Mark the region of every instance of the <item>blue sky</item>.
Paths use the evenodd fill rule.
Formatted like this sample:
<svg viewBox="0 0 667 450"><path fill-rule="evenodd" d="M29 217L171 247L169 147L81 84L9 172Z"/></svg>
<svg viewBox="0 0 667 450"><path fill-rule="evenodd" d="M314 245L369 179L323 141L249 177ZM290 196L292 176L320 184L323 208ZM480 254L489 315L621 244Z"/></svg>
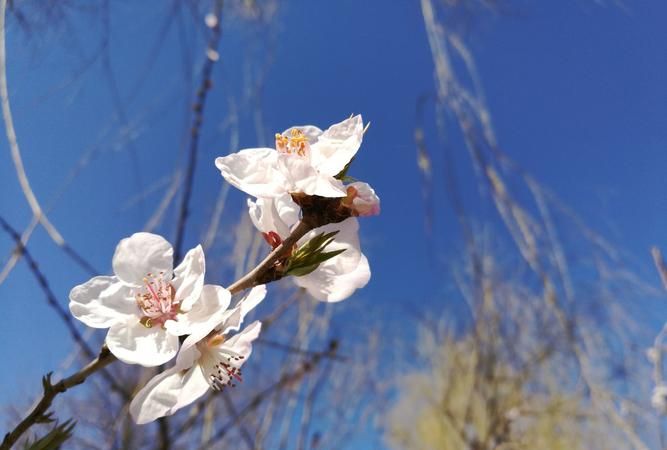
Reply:
<svg viewBox="0 0 667 450"><path fill-rule="evenodd" d="M657 282L651 270L648 248L664 244L667 225L664 170L667 165L667 33L663 24L667 6L659 2L631 4L626 7L571 1L516 7L504 16L485 16L473 21L467 42L475 56L500 144L509 154L584 217L587 222L629 253L635 268ZM410 339L414 330L403 318L409 308L439 310L445 288L438 273L461 246L442 192L435 193L438 209L433 236L425 236L420 180L413 141L416 98L433 90L433 67L418 2L405 0L315 2L293 0L279 10L271 63L261 97L267 141L273 133L295 124L313 123L324 127L357 112L372 123L351 174L372 184L383 199L382 216L362 221L362 241L374 272L370 285L351 300L354 311L370 311L383 322L384 331ZM163 180L179 162L186 130L187 99L199 74L187 61L201 62L201 33L172 26L154 60L149 56L166 15L154 13L159 1L111 7L110 60L127 117L131 123L132 146L122 140L103 60L98 60L72 82L67 82L82 64L79 54L92 55L99 40L99 27L78 16L73 19L74 36L56 28L30 40L12 23L8 35L8 74L15 121L26 169L38 198L48 206L81 156L92 148L98 151L55 204L51 218L67 240L102 272L107 272L116 241L140 229L161 197L160 189L140 203L127 206L139 186L147 187ZM0 405L36 391L41 375L57 366L72 346L65 330L49 309L23 263L0 288L2 302L0 355L11 370L0 371ZM214 157L228 152L229 135L219 130L230 110L230 100L241 102L249 60L266 60L267 52L253 47L252 38L266 31L234 21L225 23L221 56L207 110L194 192L193 221L185 245L197 244L222 180L213 165ZM71 263L39 229L29 245L64 306L70 287L87 279L87 275ZM16 180L5 139L0 139L0 214L18 229L26 226L31 216ZM249 112L241 111L240 148L258 145ZM234 193L223 227L237 220L243 197ZM173 237L173 209L159 232ZM0 234L1 259L12 246L8 238ZM475 190L474 180L463 177L465 189ZM462 148L457 151L461 165L468 163ZM185 36L190 51L183 50L179 36ZM216 281L231 282L226 273Z"/></svg>

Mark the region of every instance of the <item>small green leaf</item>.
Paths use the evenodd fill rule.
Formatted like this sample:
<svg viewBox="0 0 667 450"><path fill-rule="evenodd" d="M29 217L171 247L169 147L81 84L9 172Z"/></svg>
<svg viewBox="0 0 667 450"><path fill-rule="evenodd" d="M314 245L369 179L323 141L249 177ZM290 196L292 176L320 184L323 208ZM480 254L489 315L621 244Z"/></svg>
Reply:
<svg viewBox="0 0 667 450"><path fill-rule="evenodd" d="M54 372L50 372L43 376L42 381L43 388L45 393L48 393L52 391L53 387L53 386L51 382L51 377L53 373Z"/></svg>
<svg viewBox="0 0 667 450"><path fill-rule="evenodd" d="M72 437L72 432L75 426L75 422L70 419L61 424L56 426L44 436L35 440L34 442L28 441L24 444L23 449L26 450L55 450L60 449L63 444Z"/></svg>
<svg viewBox="0 0 667 450"><path fill-rule="evenodd" d="M38 423L51 423L55 421L55 420L54 416L52 412L44 412L46 413L40 415L35 418L35 422Z"/></svg>
<svg viewBox="0 0 667 450"><path fill-rule="evenodd" d="M328 252L322 252L317 255L314 259L316 264L318 265L344 252L347 249L341 249L337 250Z"/></svg>
<svg viewBox="0 0 667 450"><path fill-rule="evenodd" d="M291 268L287 270L286 275L294 276L298 277L307 275L311 273L316 269L317 269L318 265L310 265L310 266Z"/></svg>
<svg viewBox="0 0 667 450"><path fill-rule="evenodd" d="M301 259L290 263L285 274L293 276L304 276L314 271L322 263L344 252L347 249L338 249L338 250L327 252L319 251Z"/></svg>

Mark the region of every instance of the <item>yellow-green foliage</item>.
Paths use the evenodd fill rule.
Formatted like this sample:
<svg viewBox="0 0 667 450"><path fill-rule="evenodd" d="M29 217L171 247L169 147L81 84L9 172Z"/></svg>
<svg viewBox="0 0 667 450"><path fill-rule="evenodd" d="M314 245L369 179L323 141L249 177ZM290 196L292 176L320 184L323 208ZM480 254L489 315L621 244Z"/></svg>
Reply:
<svg viewBox="0 0 667 450"><path fill-rule="evenodd" d="M586 423L583 402L574 396L565 394L531 392L522 374L502 363L488 364L480 359L475 337L469 336L461 339L446 338L439 348L433 348L427 368L408 373L401 378L399 400L388 415L388 441L395 448L416 450L439 449L445 450L476 449L518 449L571 450L583 449L582 433Z"/></svg>

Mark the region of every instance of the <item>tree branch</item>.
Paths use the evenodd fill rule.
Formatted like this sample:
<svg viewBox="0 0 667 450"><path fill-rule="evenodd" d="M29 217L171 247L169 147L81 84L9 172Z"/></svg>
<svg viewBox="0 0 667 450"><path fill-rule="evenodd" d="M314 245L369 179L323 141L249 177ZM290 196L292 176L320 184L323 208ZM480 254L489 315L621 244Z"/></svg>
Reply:
<svg viewBox="0 0 667 450"><path fill-rule="evenodd" d="M28 416L15 427L11 432L6 434L0 446L0 450L9 450L16 443L23 433L27 431L31 426L42 421L48 417L48 410L51 406L53 401L57 395L65 392L69 389L82 383L92 374L102 369L117 359L104 346L97 358L96 358L78 372L71 376L62 380L53 386L50 381L51 372L43 380L44 392L42 398Z"/></svg>

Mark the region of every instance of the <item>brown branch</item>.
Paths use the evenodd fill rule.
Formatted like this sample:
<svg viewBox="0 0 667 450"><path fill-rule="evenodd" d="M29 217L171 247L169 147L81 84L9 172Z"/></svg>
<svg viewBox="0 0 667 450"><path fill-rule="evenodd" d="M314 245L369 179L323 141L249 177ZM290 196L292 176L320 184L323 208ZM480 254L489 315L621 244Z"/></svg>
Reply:
<svg viewBox="0 0 667 450"><path fill-rule="evenodd" d="M106 347L103 347L98 357L96 358L78 372L71 376L62 380L54 385L50 383L50 374L43 378L44 393L41 399L29 415L14 428L11 432L6 434L0 446L0 450L9 450L16 443L23 433L27 431L31 426L42 421L49 415L48 410L51 406L53 401L57 395L65 392L69 389L82 383L92 374L100 370L116 360Z"/></svg>

